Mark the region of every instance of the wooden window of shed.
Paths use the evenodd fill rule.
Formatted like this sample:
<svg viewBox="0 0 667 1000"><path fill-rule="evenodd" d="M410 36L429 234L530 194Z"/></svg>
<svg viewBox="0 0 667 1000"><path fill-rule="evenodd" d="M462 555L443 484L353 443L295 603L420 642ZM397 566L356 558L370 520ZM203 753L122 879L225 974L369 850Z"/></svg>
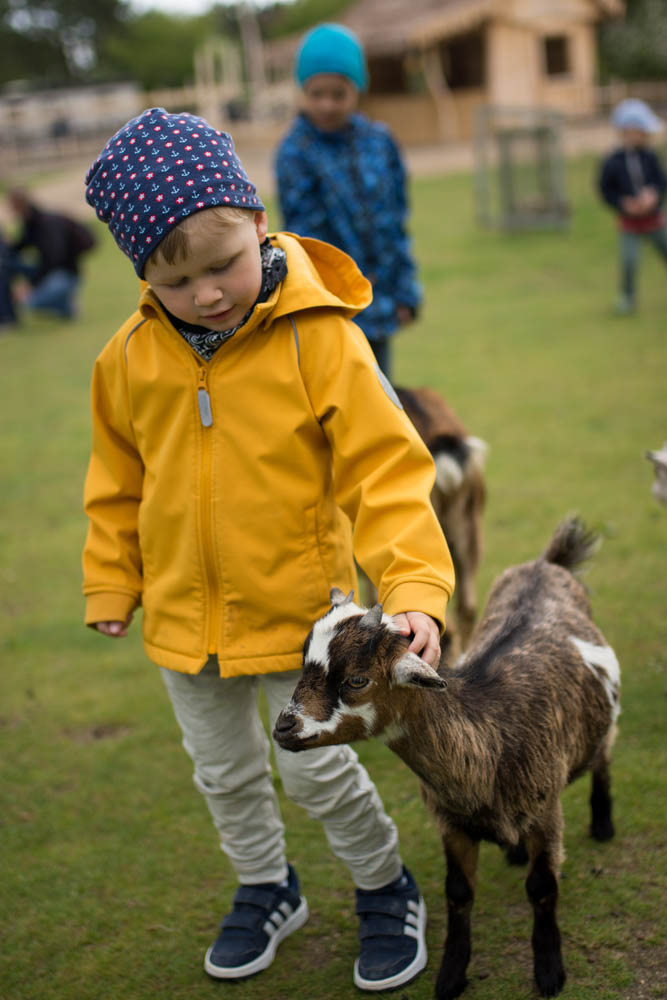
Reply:
<svg viewBox="0 0 667 1000"><path fill-rule="evenodd" d="M481 88L485 86L486 78L486 39L484 31L480 30L462 35L440 43L439 48L441 68L448 86L452 90L457 90L469 88Z"/></svg>
<svg viewBox="0 0 667 1000"><path fill-rule="evenodd" d="M403 56L390 56L376 56L368 58L368 66L370 82L368 91L372 94L380 94L403 93L408 90Z"/></svg>
<svg viewBox="0 0 667 1000"><path fill-rule="evenodd" d="M561 76L570 74L570 55L569 38L565 35L553 35L544 38L544 63L545 71L547 76Z"/></svg>

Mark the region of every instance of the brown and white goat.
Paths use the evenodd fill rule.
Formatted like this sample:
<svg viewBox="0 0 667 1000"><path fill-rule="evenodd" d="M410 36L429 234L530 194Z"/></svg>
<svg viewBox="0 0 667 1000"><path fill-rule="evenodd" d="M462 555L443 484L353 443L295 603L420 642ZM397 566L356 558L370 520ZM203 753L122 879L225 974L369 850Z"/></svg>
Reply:
<svg viewBox="0 0 667 1000"><path fill-rule="evenodd" d="M615 655L593 621L584 586L570 572L590 554L596 539L578 519L568 519L560 525L543 555L535 561L508 569L497 579L469 649L452 670L436 672L411 652L379 604L367 612L334 588L331 610L315 624L304 645L302 674L291 700L275 722L274 737L282 748L295 751L378 736L420 777L426 803L436 819L445 850L448 929L436 990L437 1000L451 1000L464 990L470 953L470 924L480 840L509 845L525 843L530 863L525 887L534 912L532 940L535 978L542 996L557 996L565 981L556 911L563 825L560 797L563 787L587 769L592 769L592 835L602 841L614 836L608 768L619 706L619 668Z"/></svg>
<svg viewBox="0 0 667 1000"><path fill-rule="evenodd" d="M431 497L432 504L448 543L456 575L454 599L456 615L456 628L450 627L447 637L457 652L468 644L477 615L476 574L482 557L482 521L486 492L483 470L487 449L486 443L470 435L454 411L436 391L426 387L411 389L397 387L396 392L406 412L433 456L436 469L436 478Z"/></svg>

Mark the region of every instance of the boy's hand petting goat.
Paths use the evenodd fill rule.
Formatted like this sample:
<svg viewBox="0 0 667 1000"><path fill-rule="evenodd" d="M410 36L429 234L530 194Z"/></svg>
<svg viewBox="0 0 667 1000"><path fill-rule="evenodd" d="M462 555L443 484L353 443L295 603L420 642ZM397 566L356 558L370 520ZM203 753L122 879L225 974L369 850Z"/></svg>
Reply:
<svg viewBox="0 0 667 1000"><path fill-rule="evenodd" d="M585 589L571 572L591 554L596 540L579 520L572 518L560 524L543 555L535 561L508 569L497 579L468 649L451 670L438 673L412 652L380 605L366 611L334 588L331 611L315 624L304 645L302 675L290 702L278 717L273 736L282 748L295 751L378 736L412 768L421 780L424 797L442 834L447 866L448 931L436 989L437 1000L451 1000L464 990L470 953L470 928L479 841L486 840L510 847L524 842L530 863L525 887L535 915L532 938L535 980L542 996L557 996L565 981L556 911L563 828L560 794L567 784L586 770L592 770L592 835L600 841L612 837L609 761L619 707L619 669L615 654L593 622Z"/></svg>

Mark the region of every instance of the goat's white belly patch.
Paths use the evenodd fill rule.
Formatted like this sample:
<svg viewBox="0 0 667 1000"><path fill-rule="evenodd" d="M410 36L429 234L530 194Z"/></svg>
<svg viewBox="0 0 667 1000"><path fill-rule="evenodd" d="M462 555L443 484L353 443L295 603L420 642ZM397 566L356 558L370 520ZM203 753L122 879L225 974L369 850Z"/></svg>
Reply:
<svg viewBox="0 0 667 1000"><path fill-rule="evenodd" d="M338 707L334 709L328 720L316 720L300 711L295 712L297 717L301 723L300 737L305 737L327 733L335 733L343 721L347 718L354 717L359 718L364 722L367 735L371 735L375 723L376 715L375 707L369 703L355 707L346 706L342 709Z"/></svg>
<svg viewBox="0 0 667 1000"><path fill-rule="evenodd" d="M569 638L576 647L585 663L594 673L603 684L613 712L613 720L615 721L620 711L619 698L620 674L620 667L616 656L612 648L608 646L599 646L572 636Z"/></svg>

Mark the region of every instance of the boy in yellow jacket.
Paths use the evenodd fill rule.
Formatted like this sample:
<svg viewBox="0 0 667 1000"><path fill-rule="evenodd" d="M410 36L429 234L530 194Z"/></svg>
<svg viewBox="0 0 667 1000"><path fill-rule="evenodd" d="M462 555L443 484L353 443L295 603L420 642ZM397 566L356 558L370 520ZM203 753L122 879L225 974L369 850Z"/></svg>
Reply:
<svg viewBox="0 0 667 1000"><path fill-rule="evenodd" d="M108 636L124 637L136 607L142 605L144 648L161 670L201 790L240 884L216 940L206 953L205 970L218 979L244 978L270 966L279 942L303 924L309 913L295 871L286 861L284 835L269 765L269 744L255 705L259 682L266 690L271 724L292 693L305 635L328 606L330 586L355 588L354 555L378 588L380 599L415 652L434 665L454 576L448 550L429 503L434 466L352 317L370 302L370 286L349 257L326 244L281 233L268 235L265 210L235 153L231 138L199 118L154 108L129 122L111 138L87 174L87 198L144 281L137 310L109 342L96 362L92 385L93 445L84 497L90 526L83 557L87 624ZM348 866L356 887L362 949L353 974L358 987L371 991L397 987L415 976L426 964L424 904L413 878L400 861L396 830L368 776L350 747L333 747L298 756L275 750L285 793L322 821L331 847Z"/></svg>

